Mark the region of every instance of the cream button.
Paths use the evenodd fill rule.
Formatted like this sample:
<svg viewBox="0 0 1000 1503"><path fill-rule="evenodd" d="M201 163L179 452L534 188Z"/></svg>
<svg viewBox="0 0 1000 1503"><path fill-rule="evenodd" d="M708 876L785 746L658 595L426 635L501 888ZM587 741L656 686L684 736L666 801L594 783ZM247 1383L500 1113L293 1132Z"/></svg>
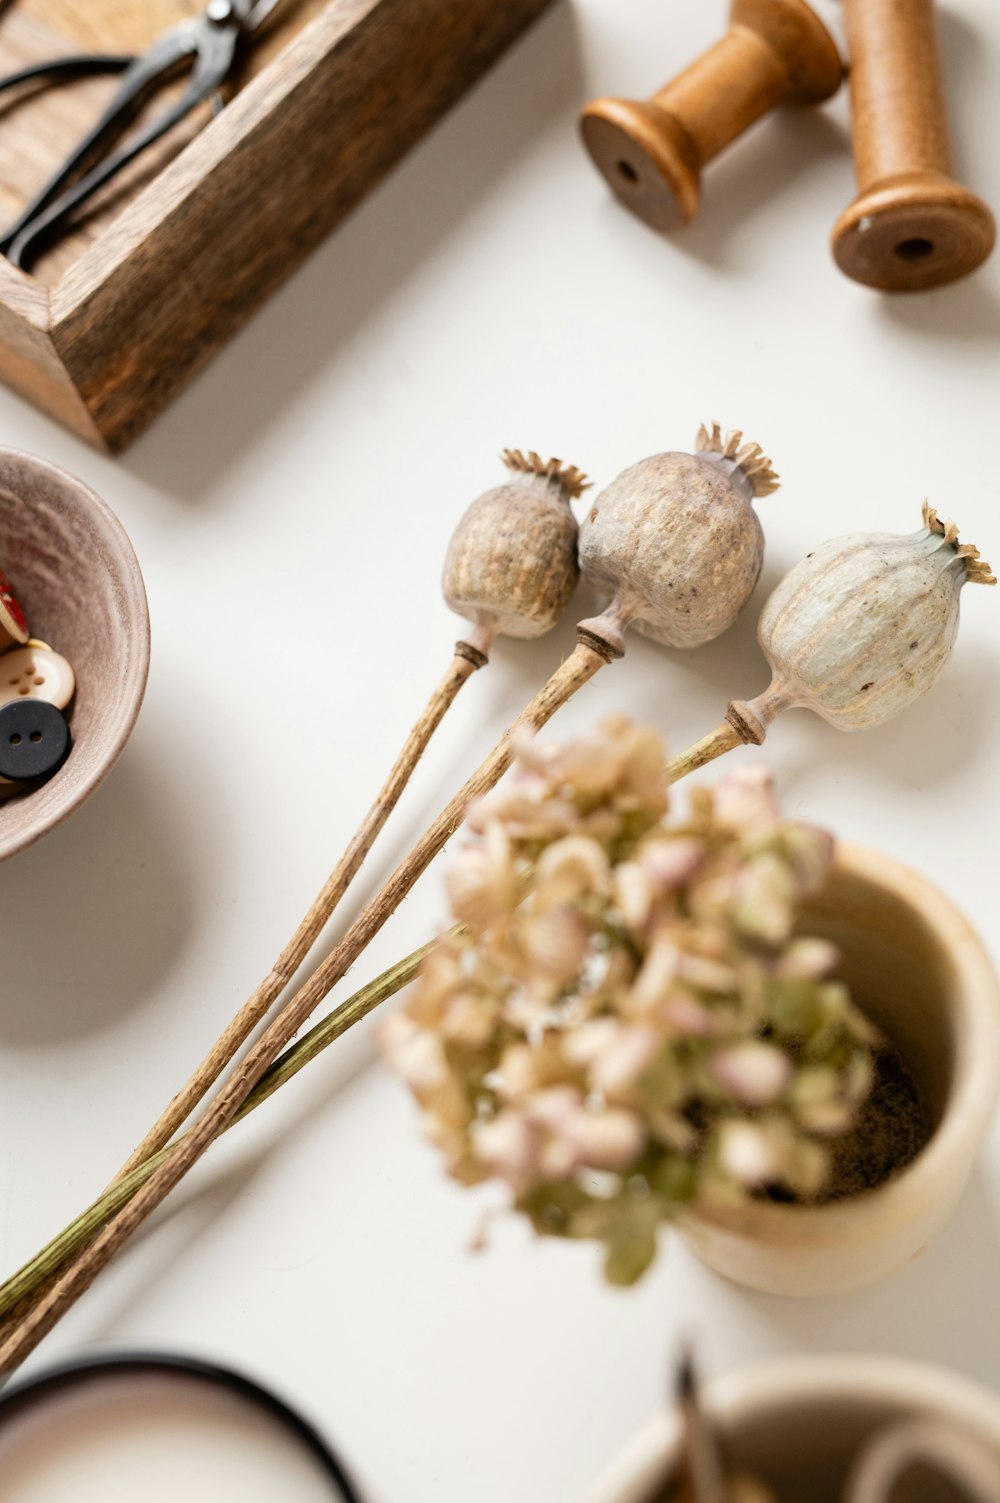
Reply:
<svg viewBox="0 0 1000 1503"><path fill-rule="evenodd" d="M75 675L70 663L59 654L51 650L39 650L33 647L24 647L9 651L0 656L0 706L19 699L34 699L46 701L63 710L72 698L75 690Z"/></svg>

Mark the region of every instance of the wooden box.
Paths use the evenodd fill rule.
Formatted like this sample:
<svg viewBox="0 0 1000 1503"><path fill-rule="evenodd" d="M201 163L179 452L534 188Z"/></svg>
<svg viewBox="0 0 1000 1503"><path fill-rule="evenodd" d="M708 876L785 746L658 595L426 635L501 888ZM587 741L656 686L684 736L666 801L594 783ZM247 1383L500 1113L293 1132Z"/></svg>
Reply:
<svg viewBox="0 0 1000 1503"><path fill-rule="evenodd" d="M81 224L24 274L0 257L0 378L91 443L114 452L126 446L311 249L547 5L551 0L283 0L265 29L245 50L230 101L218 116L185 124L107 189ZM73 51L142 51L161 30L204 8L201 0L0 0L0 73ZM116 83L98 77L6 103L0 109L0 215L8 222L93 122Z"/></svg>

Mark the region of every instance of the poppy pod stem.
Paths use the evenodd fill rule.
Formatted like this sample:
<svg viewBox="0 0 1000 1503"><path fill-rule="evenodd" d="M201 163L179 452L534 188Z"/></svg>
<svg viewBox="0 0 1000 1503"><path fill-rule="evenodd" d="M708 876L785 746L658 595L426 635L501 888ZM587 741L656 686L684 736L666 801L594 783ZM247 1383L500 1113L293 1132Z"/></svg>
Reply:
<svg viewBox="0 0 1000 1503"><path fill-rule="evenodd" d="M86 1290L109 1262L215 1140L228 1127L262 1078L330 990L341 980L459 826L470 803L493 787L513 761L516 732L537 730L610 660L586 644L580 642L478 769L462 787L312 975L273 1018L184 1136L172 1147L147 1180L63 1272L34 1308L0 1340L0 1379L15 1371Z"/></svg>
<svg viewBox="0 0 1000 1503"><path fill-rule="evenodd" d="M0 1341L34 1310L46 1293L53 1287L66 1260L87 1244L150 1176L171 1150L165 1146L121 1177L16 1272L0 1284ZM413 981L426 957L439 943L434 939L402 959L342 1002L275 1061L228 1125L233 1128L371 1011Z"/></svg>
<svg viewBox="0 0 1000 1503"><path fill-rule="evenodd" d="M734 701L728 705L726 719L711 732L667 764L667 779L669 786L740 745L762 745L772 721L791 704L786 692L779 682L773 680L768 689L752 701Z"/></svg>
<svg viewBox="0 0 1000 1503"><path fill-rule="evenodd" d="M463 820L468 805L495 785L513 760L515 732L539 730L588 680L625 650L621 637L629 620L674 645L692 645L724 631L749 596L759 571L763 538L748 501L775 488L776 480L760 449L734 433L724 439L717 426L699 435L697 455L663 455L622 476L591 512L591 557L597 580L610 580L613 604L602 618L580 624L578 645L547 682L310 977L278 1011L187 1132L134 1195L0 1344L0 1376L15 1369L88 1287L139 1226L229 1124L277 1057L376 935ZM513 479L473 504L455 533L444 571L447 602L480 629L531 638L552 625L576 582L576 526L567 502L585 487L580 471L511 450L503 456ZM616 549L636 520L641 530L642 558L630 577L616 568ZM675 591L669 578L660 590L662 554L656 523L675 537L671 557L684 566ZM728 559L732 576L719 598L710 597L702 587L719 573L721 559ZM606 547L603 526L595 527L599 509L611 525ZM561 551L572 549L571 566Z"/></svg>
<svg viewBox="0 0 1000 1503"><path fill-rule="evenodd" d="M386 780L331 873L270 970L232 1018L194 1072L174 1096L116 1175L116 1182L169 1143L290 982L344 896L390 816L436 730L469 677L488 661L484 652L473 644L460 641L447 671L408 736Z"/></svg>
<svg viewBox="0 0 1000 1503"><path fill-rule="evenodd" d="M691 773L700 769L726 753L744 743L739 734L727 721L723 721L719 726L691 746L682 754L671 759L667 765L667 781L669 787Z"/></svg>
<svg viewBox="0 0 1000 1503"><path fill-rule="evenodd" d="M577 582L576 525L568 503L587 486L583 472L556 459L543 460L537 453L507 449L501 457L511 477L506 484L484 494L468 508L452 537L445 566L444 591L449 605L468 619L469 631L455 646L453 659L406 740L378 794L319 893L271 969L216 1040L211 1049L123 1165L118 1177L125 1175L169 1142L287 987L338 906L400 798L438 726L471 674L486 665L494 639L500 634L539 637L557 622Z"/></svg>

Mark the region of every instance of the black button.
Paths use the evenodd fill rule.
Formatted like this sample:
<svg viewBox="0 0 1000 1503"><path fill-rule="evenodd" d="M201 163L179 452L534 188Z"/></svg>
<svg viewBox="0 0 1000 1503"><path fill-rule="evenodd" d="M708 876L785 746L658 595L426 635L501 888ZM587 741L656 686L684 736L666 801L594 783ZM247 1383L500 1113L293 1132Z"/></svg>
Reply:
<svg viewBox="0 0 1000 1503"><path fill-rule="evenodd" d="M63 764L70 747L70 733L65 717L59 709L46 701L27 698L14 701L0 707L0 776L19 782L35 781L52 774Z"/></svg>

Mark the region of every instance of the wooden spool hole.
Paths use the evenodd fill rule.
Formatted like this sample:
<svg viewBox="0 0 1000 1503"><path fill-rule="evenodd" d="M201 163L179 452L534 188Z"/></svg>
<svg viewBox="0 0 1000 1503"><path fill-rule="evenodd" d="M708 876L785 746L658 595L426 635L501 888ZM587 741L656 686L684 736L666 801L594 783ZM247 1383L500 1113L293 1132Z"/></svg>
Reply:
<svg viewBox="0 0 1000 1503"><path fill-rule="evenodd" d="M833 254L840 268L855 280L885 291L915 291L946 284L975 270L989 254L996 238L993 217L987 205L952 176L944 91L938 51L933 0L843 0L850 62L855 161L860 194L839 219L833 231Z"/></svg>
<svg viewBox="0 0 1000 1503"><path fill-rule="evenodd" d="M580 126L587 149L613 191L627 207L656 228L667 231L693 218L699 205L701 169L754 122L782 103L814 104L831 96L839 87L843 73L841 58L829 33L804 0L733 0L727 34L666 86L646 101L605 98L594 101L584 110Z"/></svg>

